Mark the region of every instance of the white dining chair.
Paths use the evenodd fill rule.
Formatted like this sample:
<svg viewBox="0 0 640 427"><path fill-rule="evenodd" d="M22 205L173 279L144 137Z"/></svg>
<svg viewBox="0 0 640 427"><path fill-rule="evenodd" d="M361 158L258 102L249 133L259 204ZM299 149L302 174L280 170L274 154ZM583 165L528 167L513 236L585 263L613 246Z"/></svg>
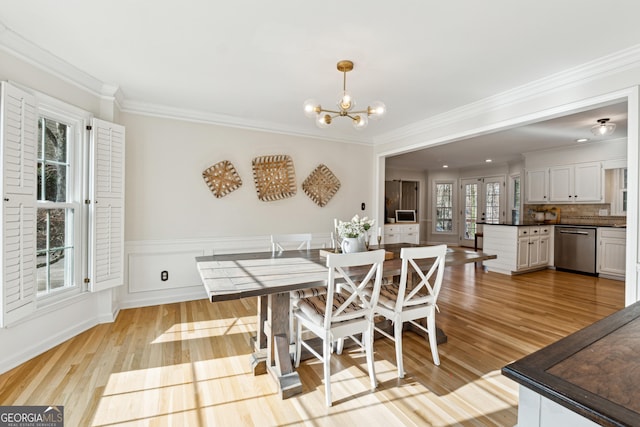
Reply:
<svg viewBox="0 0 640 427"><path fill-rule="evenodd" d="M435 314L437 308L436 303L442 285L447 245L420 247L406 247L401 249L402 266L399 284L394 283L382 285L375 311L376 315L380 315L393 322L393 336L378 327L374 328L384 336L395 341L396 359L399 379L404 377L402 341L403 327L405 322L410 322L413 326L427 333L434 364L439 366L440 362L437 348ZM417 263L426 261L428 266L423 270ZM426 318L426 327L415 320ZM418 284L411 283L414 276Z"/></svg>
<svg viewBox="0 0 640 427"><path fill-rule="evenodd" d="M302 347L323 362L326 405L332 406L330 376L330 365L333 343L337 341L341 344L345 338L350 338L365 350L372 391L377 387L373 354L373 316L380 289L385 250L342 254L327 254L328 277L326 293L300 299L295 315L297 322L295 363L297 368L300 364ZM322 339L323 344L322 355L302 338L305 330Z"/></svg>
<svg viewBox="0 0 640 427"><path fill-rule="evenodd" d="M312 239L312 233L299 233L295 234L271 234L271 242L272 256L287 250L310 250ZM324 293L324 288L316 288L302 289L290 292L290 309L289 314L290 336L292 340L295 332L294 318L293 311L297 308L297 304L300 298L307 296L312 296L320 293Z"/></svg>
<svg viewBox="0 0 640 427"><path fill-rule="evenodd" d="M286 250L311 250L312 233L300 233L298 234L275 234L271 235L271 244L272 254L278 252L282 252Z"/></svg>

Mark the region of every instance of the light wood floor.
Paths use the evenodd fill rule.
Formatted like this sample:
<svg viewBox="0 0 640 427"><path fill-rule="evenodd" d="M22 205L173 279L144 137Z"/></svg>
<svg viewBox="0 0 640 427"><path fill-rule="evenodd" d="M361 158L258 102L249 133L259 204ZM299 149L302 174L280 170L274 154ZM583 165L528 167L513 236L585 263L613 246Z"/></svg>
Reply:
<svg viewBox="0 0 640 427"><path fill-rule="evenodd" d="M439 346L441 365L434 367L426 341L409 331L404 338L406 379L397 380L393 343L383 338L375 342L375 362L380 387L373 393L369 391L365 357L355 350L332 358L332 386L334 407L325 408L321 364L313 359L302 363L299 372L305 389L301 395L282 402L269 375L253 376L250 372L250 338L255 328L255 299L212 304L204 300L121 311L115 323L97 326L13 370L0 376L0 405L65 405L66 426L123 426L146 425L207 426L328 426L332 425L409 426L514 426L517 418L517 385L500 374L501 367L624 307L624 283L548 270L514 277L485 272L471 265L447 268L437 322L448 334L448 342Z"/></svg>

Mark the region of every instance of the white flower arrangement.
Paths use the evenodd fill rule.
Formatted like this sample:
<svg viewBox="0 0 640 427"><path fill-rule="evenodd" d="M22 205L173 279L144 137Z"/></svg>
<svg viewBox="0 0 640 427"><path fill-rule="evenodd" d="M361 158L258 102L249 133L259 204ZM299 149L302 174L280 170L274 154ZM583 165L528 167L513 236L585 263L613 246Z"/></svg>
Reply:
<svg viewBox="0 0 640 427"><path fill-rule="evenodd" d="M357 214L348 222L340 221L337 228L338 233L341 238L356 238L361 236L365 234L375 223L374 219L369 220L366 216L361 219Z"/></svg>

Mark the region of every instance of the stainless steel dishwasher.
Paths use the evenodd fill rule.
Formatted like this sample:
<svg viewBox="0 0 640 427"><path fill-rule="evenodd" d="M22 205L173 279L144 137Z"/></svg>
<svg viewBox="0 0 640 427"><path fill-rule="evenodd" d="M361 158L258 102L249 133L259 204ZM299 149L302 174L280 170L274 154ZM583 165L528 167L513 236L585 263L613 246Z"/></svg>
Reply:
<svg viewBox="0 0 640 427"><path fill-rule="evenodd" d="M595 275L596 273L596 227L570 226L556 226L554 238L554 262L556 269L580 272Z"/></svg>

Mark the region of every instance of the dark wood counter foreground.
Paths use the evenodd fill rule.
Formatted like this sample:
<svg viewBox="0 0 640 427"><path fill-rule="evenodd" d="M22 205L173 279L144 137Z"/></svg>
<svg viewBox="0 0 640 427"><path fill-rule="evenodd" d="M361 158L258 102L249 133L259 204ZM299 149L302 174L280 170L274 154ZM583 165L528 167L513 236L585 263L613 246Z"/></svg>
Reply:
<svg viewBox="0 0 640 427"><path fill-rule="evenodd" d="M599 424L607 426L640 426L640 301L609 316L555 343L504 367L502 373L513 380L547 398Z"/></svg>

